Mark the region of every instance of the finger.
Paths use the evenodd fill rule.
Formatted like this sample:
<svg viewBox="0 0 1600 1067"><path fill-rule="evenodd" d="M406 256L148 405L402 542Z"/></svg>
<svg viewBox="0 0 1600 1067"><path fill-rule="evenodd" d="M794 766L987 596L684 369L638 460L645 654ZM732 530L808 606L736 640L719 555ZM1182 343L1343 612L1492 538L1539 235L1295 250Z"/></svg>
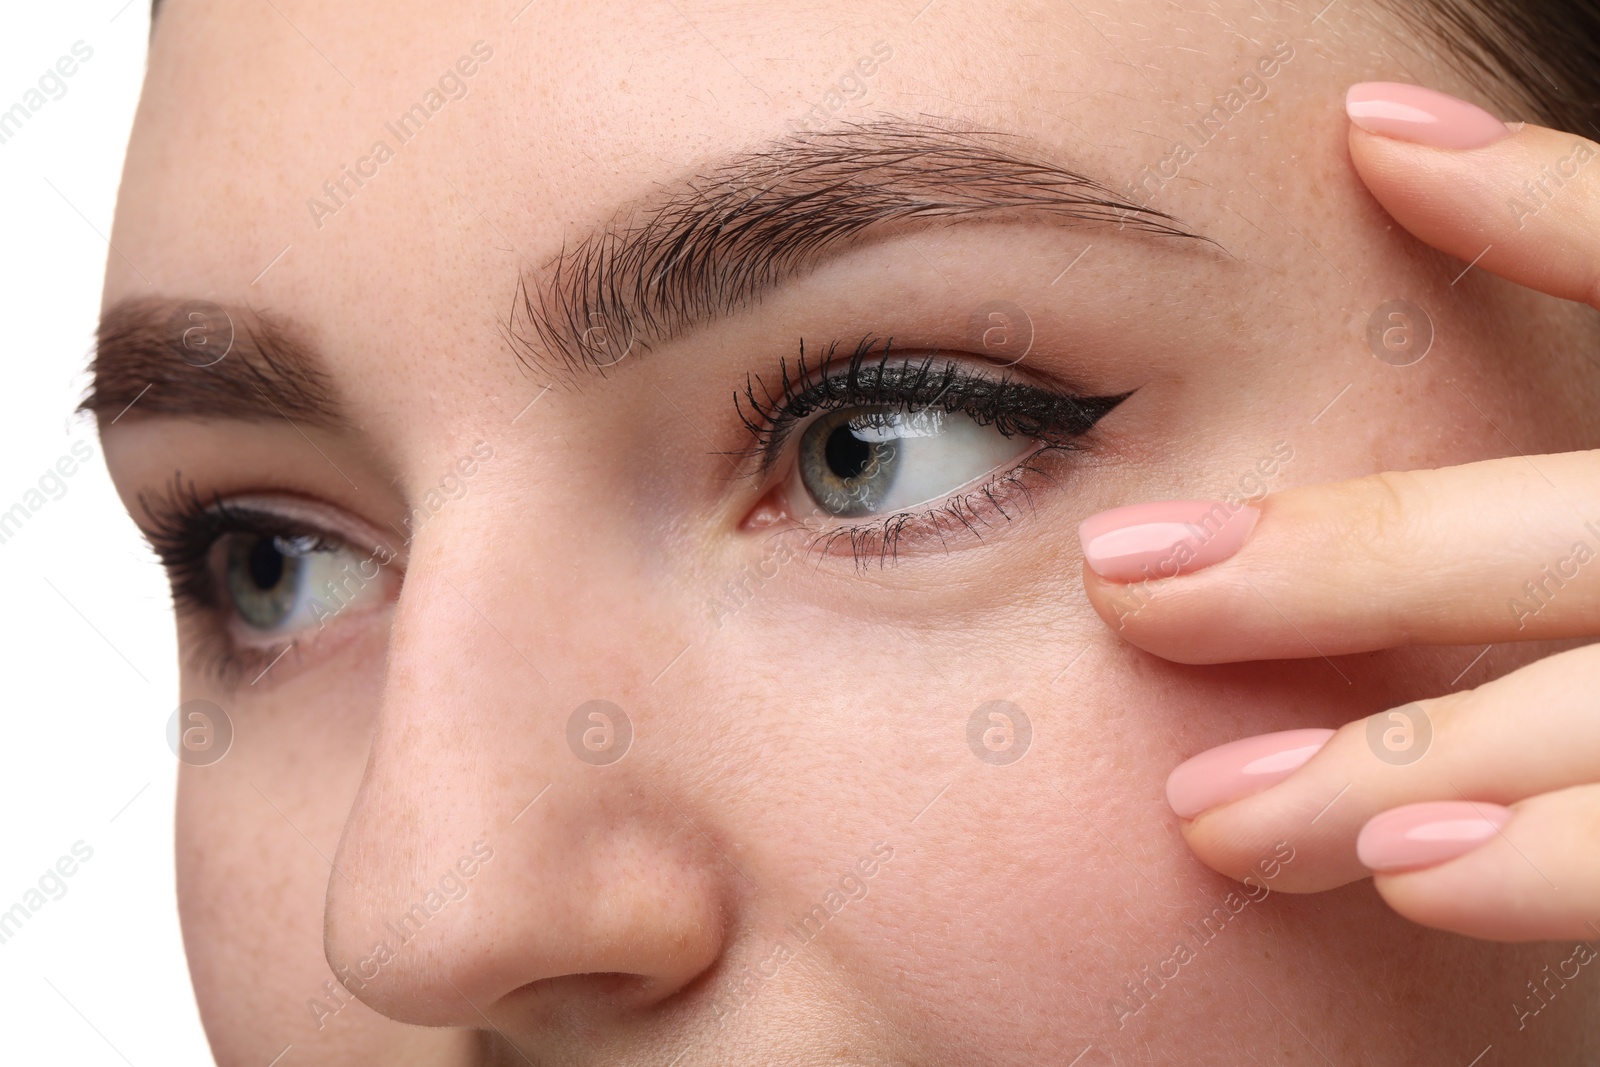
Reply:
<svg viewBox="0 0 1600 1067"><path fill-rule="evenodd" d="M1600 943L1600 784L1588 784L1532 797L1507 810L1484 804L1422 804L1382 814L1363 830L1360 847L1371 863L1393 868L1375 875L1376 888L1394 910L1416 923L1480 938L1505 941L1577 938Z"/></svg>
<svg viewBox="0 0 1600 1067"><path fill-rule="evenodd" d="M1298 730L1246 739L1198 755L1172 771L1167 788L1169 803L1184 822L1183 833L1198 859L1222 873L1243 881L1262 857L1286 841L1296 853L1270 887L1296 892L1322 891L1366 876L1370 870L1357 849L1358 835L1370 819L1394 808L1431 801L1468 801L1507 806L1534 796L1594 782L1600 775L1600 698L1595 695L1600 673L1600 644L1551 656L1474 689L1393 709L1347 725L1334 732Z"/></svg>
<svg viewBox="0 0 1600 1067"><path fill-rule="evenodd" d="M1389 83L1363 83L1350 87L1345 105L1353 125L1348 138L1353 165L1375 197L1400 224L1424 242L1490 272L1556 296L1600 306L1600 145L1585 137L1528 124L1512 129L1470 103L1418 86Z"/></svg>
<svg viewBox="0 0 1600 1067"><path fill-rule="evenodd" d="M1436 470L1381 474L1334 484L1286 489L1260 502L1257 522L1250 508L1221 501L1178 501L1135 505L1094 515L1081 525L1087 594L1098 613L1127 640L1166 659L1189 663L1337 655L1414 644L1473 644L1582 636L1600 632L1600 451L1486 461Z"/></svg>

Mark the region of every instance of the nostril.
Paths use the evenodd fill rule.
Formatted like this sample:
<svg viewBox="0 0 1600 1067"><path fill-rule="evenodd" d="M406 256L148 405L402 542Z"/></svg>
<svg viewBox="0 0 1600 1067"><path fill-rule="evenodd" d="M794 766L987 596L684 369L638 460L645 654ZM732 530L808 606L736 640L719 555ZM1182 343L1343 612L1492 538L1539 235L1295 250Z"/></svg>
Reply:
<svg viewBox="0 0 1600 1067"><path fill-rule="evenodd" d="M658 980L639 974L620 972L591 972L543 978L525 984L505 995L496 1006L527 1018L582 1017L604 1004L606 1017L613 1017L617 1011L649 1007L679 991Z"/></svg>

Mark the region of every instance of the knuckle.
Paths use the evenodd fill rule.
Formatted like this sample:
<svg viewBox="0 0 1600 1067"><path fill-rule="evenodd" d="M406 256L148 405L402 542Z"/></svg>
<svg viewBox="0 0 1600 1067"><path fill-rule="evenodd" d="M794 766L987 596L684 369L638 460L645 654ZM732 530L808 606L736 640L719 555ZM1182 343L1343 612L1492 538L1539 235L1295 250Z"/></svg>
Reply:
<svg viewBox="0 0 1600 1067"><path fill-rule="evenodd" d="M1417 552L1418 536L1424 531L1433 507L1429 490L1421 472L1383 472L1340 483L1319 509L1331 556L1349 567L1370 568L1379 573L1408 563Z"/></svg>
<svg viewBox="0 0 1600 1067"><path fill-rule="evenodd" d="M1470 723L1475 712L1480 712L1485 701L1479 690L1473 689L1420 700L1414 703L1428 719L1435 737L1450 738L1459 736Z"/></svg>
<svg viewBox="0 0 1600 1067"><path fill-rule="evenodd" d="M1362 497L1363 508L1357 513L1364 516L1369 548L1383 551L1388 559L1390 553L1397 553L1414 538L1428 516L1430 502L1425 480L1415 472L1384 472L1359 479L1357 483Z"/></svg>

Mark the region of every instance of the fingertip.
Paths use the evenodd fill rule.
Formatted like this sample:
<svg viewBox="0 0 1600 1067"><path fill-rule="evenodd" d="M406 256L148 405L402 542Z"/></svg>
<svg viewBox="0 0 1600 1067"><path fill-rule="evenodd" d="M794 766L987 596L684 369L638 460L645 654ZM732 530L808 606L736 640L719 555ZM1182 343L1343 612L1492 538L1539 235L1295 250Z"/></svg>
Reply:
<svg viewBox="0 0 1600 1067"><path fill-rule="evenodd" d="M1080 543L1087 566L1102 578L1123 584L1184 575L1230 558L1245 544L1261 515L1257 508L1231 501L1190 499L1145 502L1104 511L1085 519L1079 526Z"/></svg>
<svg viewBox="0 0 1600 1067"><path fill-rule="evenodd" d="M1510 808L1492 803L1461 801L1437 801L1406 805L1383 812L1369 820L1360 831L1356 844L1357 856L1363 865L1376 872L1403 871L1435 866L1470 852L1497 836L1512 814Z"/></svg>
<svg viewBox="0 0 1600 1067"><path fill-rule="evenodd" d="M1331 728L1304 728L1259 735L1224 744L1201 753L1183 762L1169 774L1166 784L1166 795L1170 808L1182 819L1192 819L1214 807L1255 794L1289 777L1319 751L1335 733Z"/></svg>
<svg viewBox="0 0 1600 1067"><path fill-rule="evenodd" d="M1397 82L1362 82L1350 86L1346 92L1345 103L1347 115L1353 124L1372 134L1428 147L1459 150L1483 147L1505 138L1513 132L1505 123L1475 104L1426 87Z"/></svg>

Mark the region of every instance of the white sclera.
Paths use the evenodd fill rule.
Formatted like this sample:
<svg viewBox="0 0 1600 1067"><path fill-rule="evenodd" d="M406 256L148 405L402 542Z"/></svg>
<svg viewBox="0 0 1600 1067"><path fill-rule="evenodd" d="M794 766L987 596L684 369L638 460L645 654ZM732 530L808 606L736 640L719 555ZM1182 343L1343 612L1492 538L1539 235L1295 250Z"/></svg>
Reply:
<svg viewBox="0 0 1600 1067"><path fill-rule="evenodd" d="M383 579L380 573L368 578L363 572L372 573L379 566L376 559L371 560L349 547L310 547L306 538L278 538L276 546L285 556L286 577L292 584L290 607L283 617L271 627L256 626L235 606L237 623L253 634L280 636L319 627L347 611L359 610L379 597ZM272 595L262 590L263 597Z"/></svg>
<svg viewBox="0 0 1600 1067"><path fill-rule="evenodd" d="M934 409L914 411L867 411L849 422L850 432L859 440L879 446L892 443L893 458L885 461L891 468L877 476L870 515L886 515L939 501L984 479L1005 464L1018 458L1031 442L1007 436L965 414ZM797 464L796 488L814 501Z"/></svg>

